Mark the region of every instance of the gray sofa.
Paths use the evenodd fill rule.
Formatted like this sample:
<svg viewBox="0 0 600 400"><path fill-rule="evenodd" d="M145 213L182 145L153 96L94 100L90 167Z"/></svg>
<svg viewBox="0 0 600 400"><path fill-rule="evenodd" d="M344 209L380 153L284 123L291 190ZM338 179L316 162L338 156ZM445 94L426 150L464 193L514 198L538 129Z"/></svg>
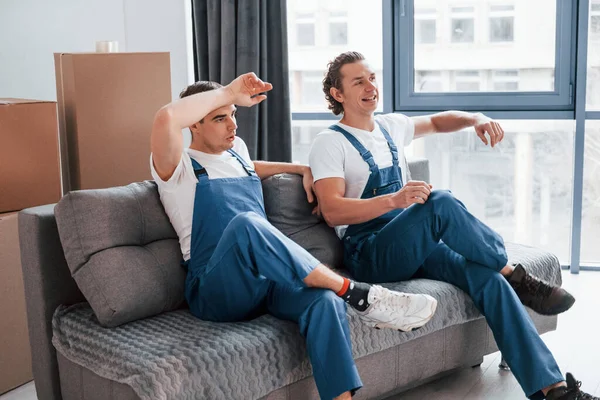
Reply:
<svg viewBox="0 0 600 400"><path fill-rule="evenodd" d="M49 205L22 210L19 216L19 230L35 384L39 399L221 399L256 398L272 400L318 398L302 339L296 325L267 315L246 322L216 324L196 319L188 312L182 299L183 273L180 269L177 238L160 204L154 182L142 182L119 188L74 192L64 197L57 206ZM483 356L497 350L494 339L485 321L465 294L451 285L426 279L384 285L402 291L428 293L439 300L438 310L433 320L421 329L408 333L366 328L350 311L349 316L355 359L364 384L356 399L383 398L435 379L458 369L481 364ZM283 232L333 268L342 269L341 246L332 229L312 215L298 176L278 175L264 181L265 206L270 221ZM537 275L551 282L560 283L560 266L557 257L538 249L507 243L510 261L520 262ZM413 179L429 180L427 160L416 160L409 163ZM540 333L556 329L557 319L530 313ZM137 255L127 262L126 251Z"/></svg>

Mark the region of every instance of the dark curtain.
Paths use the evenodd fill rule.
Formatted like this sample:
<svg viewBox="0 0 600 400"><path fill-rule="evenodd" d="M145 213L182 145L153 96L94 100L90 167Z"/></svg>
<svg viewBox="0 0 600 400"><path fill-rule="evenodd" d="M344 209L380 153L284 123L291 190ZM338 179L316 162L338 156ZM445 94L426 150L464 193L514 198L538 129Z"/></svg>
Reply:
<svg viewBox="0 0 600 400"><path fill-rule="evenodd" d="M261 79L273 83L273 90L267 94L267 99L257 106L249 107L239 107L237 120L238 128L237 133L247 144L252 159L291 162L291 118L289 84L286 0L193 0L194 43L197 80L211 80L226 85L242 73L253 72Z"/></svg>

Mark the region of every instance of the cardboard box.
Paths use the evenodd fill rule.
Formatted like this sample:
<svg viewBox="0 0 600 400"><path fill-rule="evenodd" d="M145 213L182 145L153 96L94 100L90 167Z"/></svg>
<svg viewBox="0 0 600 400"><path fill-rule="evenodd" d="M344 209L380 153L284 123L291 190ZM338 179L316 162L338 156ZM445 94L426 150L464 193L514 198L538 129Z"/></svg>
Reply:
<svg viewBox="0 0 600 400"><path fill-rule="evenodd" d="M155 113L163 106L171 101L170 53L56 53L55 62L61 145L61 153L69 156L61 158L63 175L63 194L70 190L111 187L151 179L149 163L151 129Z"/></svg>
<svg viewBox="0 0 600 400"><path fill-rule="evenodd" d="M25 300L19 247L17 213L0 214L0 348L0 394L4 393L32 380L32 369L30 347L27 326Z"/></svg>
<svg viewBox="0 0 600 400"><path fill-rule="evenodd" d="M0 173L0 213L19 210L30 207L57 202L61 195L61 177L59 163L58 130L57 123L57 107L55 102L21 99L0 99Z"/></svg>

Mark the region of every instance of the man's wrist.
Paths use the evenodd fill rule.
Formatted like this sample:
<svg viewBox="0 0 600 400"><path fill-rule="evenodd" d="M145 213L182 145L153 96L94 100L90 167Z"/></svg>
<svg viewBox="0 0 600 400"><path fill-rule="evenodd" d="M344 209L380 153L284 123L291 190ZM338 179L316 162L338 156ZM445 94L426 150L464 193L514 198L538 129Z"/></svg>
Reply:
<svg viewBox="0 0 600 400"><path fill-rule="evenodd" d="M476 113L473 113L473 126L480 125L478 124L484 123L490 119L484 114L480 112Z"/></svg>

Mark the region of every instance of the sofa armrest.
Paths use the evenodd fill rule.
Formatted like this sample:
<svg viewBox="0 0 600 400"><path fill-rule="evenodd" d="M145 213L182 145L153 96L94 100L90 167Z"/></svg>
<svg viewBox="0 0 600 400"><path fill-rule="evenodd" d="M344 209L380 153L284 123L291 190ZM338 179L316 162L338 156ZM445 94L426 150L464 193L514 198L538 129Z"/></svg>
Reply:
<svg viewBox="0 0 600 400"><path fill-rule="evenodd" d="M417 180L424 181L430 183L430 178L429 163L428 159L422 158L406 158L409 166L410 174L412 180Z"/></svg>
<svg viewBox="0 0 600 400"><path fill-rule="evenodd" d="M54 216L54 204L21 210L18 218L20 247L27 311L33 373L37 395L40 400L58 400L62 398L61 393L56 352L52 343L52 317L57 307L62 304L73 304L85 300L71 276L65 259Z"/></svg>

